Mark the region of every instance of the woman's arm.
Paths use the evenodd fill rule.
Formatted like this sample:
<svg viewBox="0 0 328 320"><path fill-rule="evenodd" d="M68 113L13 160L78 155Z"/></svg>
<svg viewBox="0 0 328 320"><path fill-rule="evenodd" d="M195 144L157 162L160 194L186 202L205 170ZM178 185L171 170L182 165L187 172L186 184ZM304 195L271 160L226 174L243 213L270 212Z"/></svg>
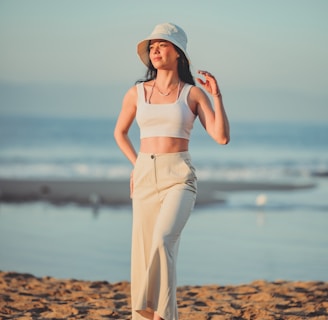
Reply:
<svg viewBox="0 0 328 320"><path fill-rule="evenodd" d="M132 164L134 166L137 158L137 154L133 145L130 139L129 140L128 132L135 118L136 112L137 94L136 87L131 87L133 88L129 89L124 98L122 104L122 108L117 120L116 125L114 131L114 137L119 147L123 153Z"/></svg>
<svg viewBox="0 0 328 320"><path fill-rule="evenodd" d="M212 105L209 99L205 93L201 89L197 88L194 89L194 98L196 99L197 107L197 112L201 122L204 127L208 133L217 143L224 144L228 144L230 140L230 130L229 123L224 107L221 93L218 85L215 78L209 72L199 71L200 74L204 75L205 81L199 78L196 79L210 95L212 95L214 107L213 111Z"/></svg>

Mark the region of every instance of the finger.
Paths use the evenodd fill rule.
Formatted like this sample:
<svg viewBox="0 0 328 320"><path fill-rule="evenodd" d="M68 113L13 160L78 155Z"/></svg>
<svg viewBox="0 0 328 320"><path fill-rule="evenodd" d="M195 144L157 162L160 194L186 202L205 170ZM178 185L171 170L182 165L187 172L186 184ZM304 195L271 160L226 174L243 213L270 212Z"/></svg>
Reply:
<svg viewBox="0 0 328 320"><path fill-rule="evenodd" d="M203 70L198 70L198 73L201 74L206 74L207 72Z"/></svg>
<svg viewBox="0 0 328 320"><path fill-rule="evenodd" d="M203 70L199 70L198 73L206 77L213 77L211 73Z"/></svg>
<svg viewBox="0 0 328 320"><path fill-rule="evenodd" d="M196 78L197 82L202 85L205 85L207 83L205 82L201 79L200 78Z"/></svg>

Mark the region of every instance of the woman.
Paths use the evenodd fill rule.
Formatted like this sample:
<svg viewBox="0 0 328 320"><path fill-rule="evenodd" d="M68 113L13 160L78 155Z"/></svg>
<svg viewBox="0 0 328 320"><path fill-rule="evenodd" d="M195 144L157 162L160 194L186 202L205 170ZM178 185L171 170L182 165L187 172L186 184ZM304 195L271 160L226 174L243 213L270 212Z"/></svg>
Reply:
<svg viewBox="0 0 328 320"><path fill-rule="evenodd" d="M220 91L215 78L208 72L198 71L204 78L197 78L198 82L213 99L214 109L206 93L200 88L196 86L190 71L189 60L186 50L187 36L181 28L171 23L165 23L156 26L151 35L137 45L137 51L141 60L148 68L145 80L128 90L123 100L122 109L117 121L114 133L117 144L134 167L131 176L130 187L133 209L131 272L132 319L177 320L178 316L176 298L176 262L180 235L194 205L197 189L195 170L192 165L188 149L189 140L194 121L197 116L210 136L218 143L226 145L229 141L229 124L224 108ZM137 153L128 136L129 129L135 118L140 128L140 151Z"/></svg>

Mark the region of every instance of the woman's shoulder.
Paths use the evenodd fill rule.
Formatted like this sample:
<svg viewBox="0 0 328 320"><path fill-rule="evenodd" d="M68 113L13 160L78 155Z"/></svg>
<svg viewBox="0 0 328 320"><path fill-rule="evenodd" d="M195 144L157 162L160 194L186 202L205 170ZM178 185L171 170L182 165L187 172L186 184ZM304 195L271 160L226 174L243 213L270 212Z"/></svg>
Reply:
<svg viewBox="0 0 328 320"><path fill-rule="evenodd" d="M136 82L135 86L152 86L155 80L140 80Z"/></svg>
<svg viewBox="0 0 328 320"><path fill-rule="evenodd" d="M132 101L136 101L138 96L138 93L137 84L136 84L132 86L125 92L124 99L122 100L127 101L129 101L130 104Z"/></svg>
<svg viewBox="0 0 328 320"><path fill-rule="evenodd" d="M195 85L192 85L191 89L190 87L190 96L193 98L198 99L202 97L204 97L205 93L202 89L202 88L199 87Z"/></svg>
<svg viewBox="0 0 328 320"><path fill-rule="evenodd" d="M137 94L137 85L134 85L130 87L126 92L125 96L129 96L133 95L132 96Z"/></svg>
<svg viewBox="0 0 328 320"><path fill-rule="evenodd" d="M148 80L146 81L140 82L139 84L143 86L144 88L153 87L154 85L154 81L156 80Z"/></svg>
<svg viewBox="0 0 328 320"><path fill-rule="evenodd" d="M132 90L136 95L139 91L139 95L143 90L147 90L146 91L154 86L154 80L153 80L141 81L136 82L136 84L131 88L129 89Z"/></svg>

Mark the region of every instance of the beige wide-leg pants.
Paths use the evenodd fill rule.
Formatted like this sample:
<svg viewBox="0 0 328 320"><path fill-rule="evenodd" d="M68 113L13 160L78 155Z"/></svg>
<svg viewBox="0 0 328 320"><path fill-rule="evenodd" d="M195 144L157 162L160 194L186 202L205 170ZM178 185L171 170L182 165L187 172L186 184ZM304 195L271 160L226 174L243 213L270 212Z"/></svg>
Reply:
<svg viewBox="0 0 328 320"><path fill-rule="evenodd" d="M178 153L156 154L139 153L134 171L134 188L132 197L133 212L131 272L132 320L152 319L154 311L166 320L178 320L176 297L176 264L180 235L190 215L195 203L197 188L195 170L191 164L189 152L180 152Z"/></svg>

